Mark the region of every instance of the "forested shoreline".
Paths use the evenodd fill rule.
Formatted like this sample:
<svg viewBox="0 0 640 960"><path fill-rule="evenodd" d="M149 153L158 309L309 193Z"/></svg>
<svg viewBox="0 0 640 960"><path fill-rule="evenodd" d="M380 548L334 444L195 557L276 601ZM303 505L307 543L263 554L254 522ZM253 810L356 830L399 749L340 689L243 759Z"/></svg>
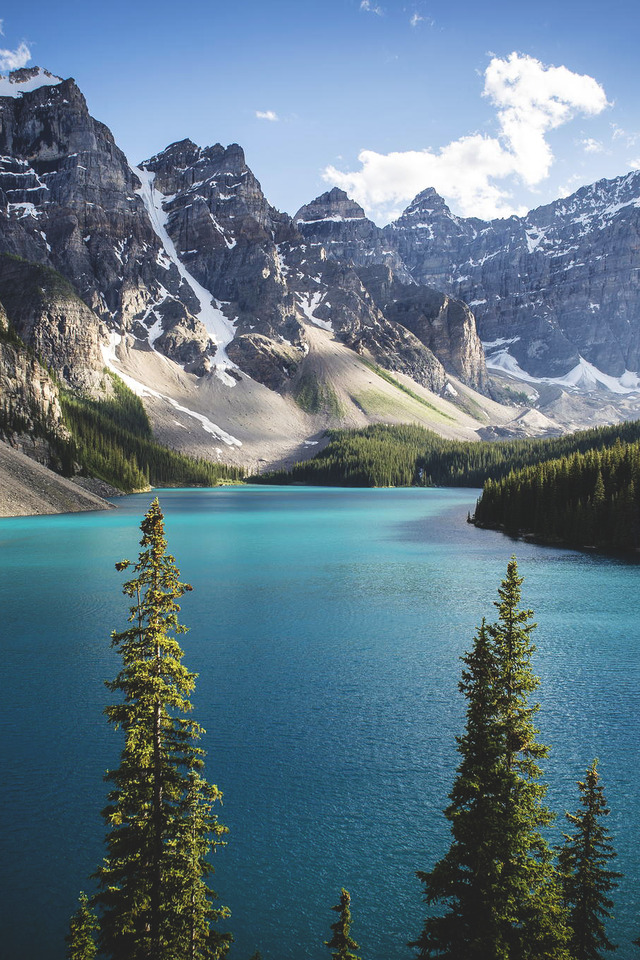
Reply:
<svg viewBox="0 0 640 960"><path fill-rule="evenodd" d="M640 443L617 443L613 447L590 450L524 468L496 481L489 478L477 503L473 520L477 526L498 529L513 537L530 537L541 543L627 552L639 550L640 544L640 512L638 498L640 491Z"/></svg>
<svg viewBox="0 0 640 960"><path fill-rule="evenodd" d="M375 425L357 430L333 430L328 432L329 444L311 459L293 464L290 468L250 477L251 482L270 484L301 484L369 487L400 486L449 486L480 487L489 479L498 480L515 470L546 461L592 450L610 448L619 442L628 443L640 441L640 420L622 423L550 438L527 438L498 441L458 441L446 439L423 427L415 425Z"/></svg>

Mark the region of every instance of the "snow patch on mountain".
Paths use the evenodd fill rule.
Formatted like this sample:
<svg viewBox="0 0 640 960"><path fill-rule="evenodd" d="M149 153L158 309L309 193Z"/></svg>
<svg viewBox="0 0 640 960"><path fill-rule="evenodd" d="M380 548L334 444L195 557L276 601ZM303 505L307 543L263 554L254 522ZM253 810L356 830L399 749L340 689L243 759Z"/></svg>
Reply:
<svg viewBox="0 0 640 960"><path fill-rule="evenodd" d="M181 261L175 246L168 233L167 226L168 215L162 204L167 198L152 185L156 174L143 168L132 167L133 172L139 177L142 185L138 192L148 213L153 229L161 242L166 256L176 267L181 276L193 291L200 305L200 310L197 317L204 326L217 348L214 365L216 375L228 386L235 386L237 381L225 371L236 366L227 356L226 349L235 336L235 323L227 318L214 300L211 294L194 278Z"/></svg>
<svg viewBox="0 0 640 960"><path fill-rule="evenodd" d="M102 345L104 364L117 375L133 393L140 397L149 396L163 400L180 412L198 421L206 432L229 446L242 447L242 442L222 429L205 416L180 404L170 396L161 393L127 375L120 369L117 354L117 348L122 340L121 335L111 331L109 343ZM167 362L171 362L166 358Z"/></svg>
<svg viewBox="0 0 640 960"><path fill-rule="evenodd" d="M617 378L606 374L580 356L578 364L562 377L535 377L523 370L514 357L509 354L508 349L504 348L485 358L488 369L506 373L517 379L533 384L545 383L588 391L603 387L614 394L624 395L640 392L640 379L637 373L627 371ZM502 341L507 344L520 338Z"/></svg>
<svg viewBox="0 0 640 960"><path fill-rule="evenodd" d="M61 83L62 79L39 67L13 71L7 76L0 76L0 97L18 98L26 93L45 86L55 86Z"/></svg>
<svg viewBox="0 0 640 960"><path fill-rule="evenodd" d="M315 311L320 304L323 295L319 290L311 294L297 294L300 308L301 308L306 318L316 325L328 331L333 332L333 327L331 321L322 320L315 316Z"/></svg>

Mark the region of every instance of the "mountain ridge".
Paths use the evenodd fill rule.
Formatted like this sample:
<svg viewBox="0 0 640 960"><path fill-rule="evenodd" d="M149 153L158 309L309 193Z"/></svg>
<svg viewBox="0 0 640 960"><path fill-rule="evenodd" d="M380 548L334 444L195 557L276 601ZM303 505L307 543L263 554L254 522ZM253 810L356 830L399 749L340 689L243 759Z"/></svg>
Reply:
<svg viewBox="0 0 640 960"><path fill-rule="evenodd" d="M49 304L37 323L24 326L23 334L70 389L99 392L105 365L119 374L144 400L156 431L170 444L199 455L254 467L300 457L325 428L411 418L429 424L428 408L448 412L435 418L437 428L472 437L494 430L559 430L556 419L523 417L523 408L496 404L487 395L513 398L489 376L474 314L485 342L497 344L488 366L510 380L514 364L535 384L550 373L564 375L586 354L585 378L596 360L618 377L623 348L635 358L632 333L617 348L612 324L599 352L593 344L573 343L571 324L523 313L510 289L495 316L486 307L497 279L488 268L461 278L458 261L480 268L499 259L506 266L513 246L538 260L555 237L551 225L535 234L512 220L489 223L455 217L433 189L423 190L394 225L379 229L339 187L327 191L291 216L270 206L239 145L201 147L188 139L175 142L133 168L106 126L93 119L76 83L32 67L13 78L11 96L0 95L0 251L58 271L74 286L83 320L72 323L70 301ZM610 410L571 411L571 416L624 418L627 400L618 397ZM631 180L626 205L609 207L604 229L636 209ZM392 386L406 377L427 404L407 408L407 394ZM555 407L581 404L576 386L568 383ZM0 298L11 295L11 269L0 270ZM475 255L474 243L487 246L490 255ZM378 368L394 375L386 380L371 372ZM499 346L509 361L494 363ZM633 295L626 293L630 315L635 309ZM529 348L536 336L546 350Z"/></svg>

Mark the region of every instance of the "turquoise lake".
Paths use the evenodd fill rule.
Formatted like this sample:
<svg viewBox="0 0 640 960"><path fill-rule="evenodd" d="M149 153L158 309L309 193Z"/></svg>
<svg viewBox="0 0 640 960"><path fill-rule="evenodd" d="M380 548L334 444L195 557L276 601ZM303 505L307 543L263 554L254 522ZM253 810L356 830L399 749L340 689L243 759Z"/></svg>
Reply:
<svg viewBox="0 0 640 960"><path fill-rule="evenodd" d="M518 557L525 604L535 609L541 739L553 748L544 766L549 805L560 814L578 806L576 782L596 755L612 812L609 822L625 877L615 894L617 919L608 927L622 960L639 956L630 941L640 935L640 588L640 566L611 558L514 542L496 533L477 530L464 522L477 490L364 490L251 487L160 491L170 550L194 591L183 598L185 665L198 673L193 715L206 728L207 776L225 792L219 819L229 827L228 845L215 855L213 885L234 916L228 925L237 939L230 957L245 960L258 948L266 960L322 960L341 886L352 893L353 933L365 960L411 960L406 942L419 934L425 909L415 870L428 869L449 845L443 811L457 762L454 737L463 731L464 707L457 689L460 660L483 616L494 620L493 601L512 552ZM110 697L102 682L114 676L120 664L109 643L110 632L124 627L128 606L114 562L138 556L139 523L153 495L121 497L114 512L0 520L2 656L0 838L0 945L10 960L58 960L65 955L64 936L80 890L93 891L89 877L102 858L104 770L118 764L120 740L101 714Z"/></svg>

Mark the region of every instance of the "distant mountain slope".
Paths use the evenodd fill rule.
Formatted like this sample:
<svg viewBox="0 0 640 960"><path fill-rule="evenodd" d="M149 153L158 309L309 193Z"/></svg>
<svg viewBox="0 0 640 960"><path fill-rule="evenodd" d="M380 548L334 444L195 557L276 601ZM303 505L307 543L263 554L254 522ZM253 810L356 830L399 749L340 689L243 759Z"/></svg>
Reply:
<svg viewBox="0 0 640 960"><path fill-rule="evenodd" d="M479 333L486 347L490 367L537 377L565 378L568 386L594 387L596 380L615 391L638 390L640 364L640 171L582 188L573 195L532 211L525 217L487 222L455 216L433 189L422 191L400 218L383 231L417 282L430 284L466 301L476 314Z"/></svg>

